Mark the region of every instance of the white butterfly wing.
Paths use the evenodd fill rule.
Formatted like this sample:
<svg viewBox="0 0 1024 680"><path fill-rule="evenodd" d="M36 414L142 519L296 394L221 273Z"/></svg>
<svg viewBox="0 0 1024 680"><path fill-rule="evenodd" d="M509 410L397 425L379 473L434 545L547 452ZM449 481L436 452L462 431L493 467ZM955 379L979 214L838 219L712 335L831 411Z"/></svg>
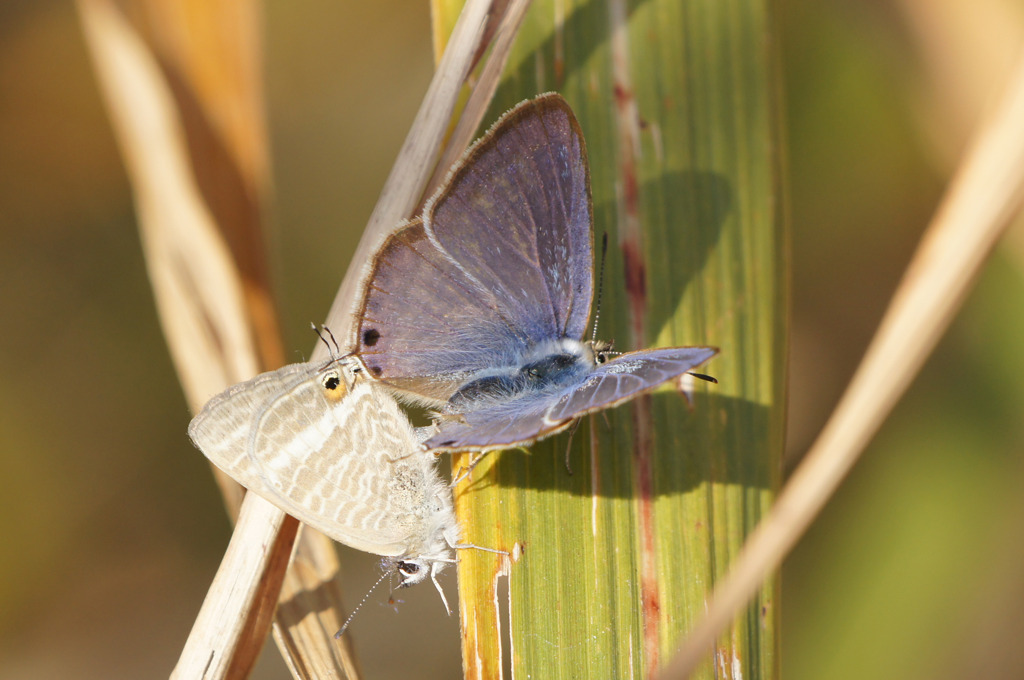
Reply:
<svg viewBox="0 0 1024 680"><path fill-rule="evenodd" d="M260 376L215 398L189 429L195 442L210 459L252 491L258 493L308 525L351 547L385 556L421 556L444 551L443 532L455 526L450 497L434 468L434 457L419 449L412 427L395 402L375 386L362 382L352 385L350 375L337 367L326 371L306 363ZM339 381L329 380L334 375L344 378Z"/></svg>
<svg viewBox="0 0 1024 680"><path fill-rule="evenodd" d="M209 400L198 415L193 418L188 429L189 435L196 447L219 468L247 488L259 485L259 478L251 468L246 447L253 421L253 415L285 392L290 385L306 380L315 370L312 365L299 363L286 366L278 370L261 374L247 381L234 385Z"/></svg>

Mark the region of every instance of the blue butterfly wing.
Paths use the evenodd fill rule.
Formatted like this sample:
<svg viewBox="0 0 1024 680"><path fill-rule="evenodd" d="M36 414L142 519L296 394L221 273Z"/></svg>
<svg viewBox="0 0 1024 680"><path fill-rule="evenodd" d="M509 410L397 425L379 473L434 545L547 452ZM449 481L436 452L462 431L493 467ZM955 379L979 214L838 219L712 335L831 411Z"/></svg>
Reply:
<svg viewBox="0 0 1024 680"><path fill-rule="evenodd" d="M718 349L707 347L678 347L643 350L627 353L596 367L583 383L562 396L546 413L547 420L574 419L588 413L612 407L653 389L665 382L678 377L694 369L715 355Z"/></svg>
<svg viewBox="0 0 1024 680"><path fill-rule="evenodd" d="M522 103L500 119L455 168L441 190L426 206L424 224L432 239L461 266L466 275L491 296L496 311L510 325L524 330L533 343L565 337L579 339L586 331L593 290L592 208L587 160L582 132L568 104L559 95L550 94Z"/></svg>
<svg viewBox="0 0 1024 680"><path fill-rule="evenodd" d="M540 398L523 398L494 407L471 412L452 417L446 417L438 421L438 432L424 442L424 447L437 451L484 450L506 448L519 445L526 445L544 437L552 435L563 430L571 424L572 420L549 422L546 415L551 403L550 397L544 396Z"/></svg>
<svg viewBox="0 0 1024 680"><path fill-rule="evenodd" d="M509 402L440 421L438 432L424 443L427 448L445 450L478 450L525 445L564 430L575 420L589 413L612 407L650 390L699 366L717 353L717 349L709 347L679 347L644 350L625 354L598 366L578 384L559 392L527 396Z"/></svg>
<svg viewBox="0 0 1024 680"><path fill-rule="evenodd" d="M400 390L425 400L444 403L472 372L492 366L495 358L525 344L527 340L513 328L497 319L492 310L492 302L428 238L421 222L417 220L395 231L382 244L367 276L362 308L358 311L354 329L357 352L371 375Z"/></svg>
<svg viewBox="0 0 1024 680"><path fill-rule="evenodd" d="M546 95L519 105L500 119L454 168L447 181L425 208L423 223L415 222L393 234L378 251L367 277L354 331L356 350L374 377L426 401L445 402L466 378L479 370L515 364L528 347L547 340L582 337L587 324L593 290L591 201L585 149L580 128L566 102L559 95Z"/></svg>

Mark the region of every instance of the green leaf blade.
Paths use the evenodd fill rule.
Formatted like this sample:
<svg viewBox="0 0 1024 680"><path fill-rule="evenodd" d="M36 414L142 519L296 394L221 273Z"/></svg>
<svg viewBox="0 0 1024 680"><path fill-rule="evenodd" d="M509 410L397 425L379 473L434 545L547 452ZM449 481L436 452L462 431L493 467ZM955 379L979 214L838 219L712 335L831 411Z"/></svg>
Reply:
<svg viewBox="0 0 1024 680"><path fill-rule="evenodd" d="M555 88L569 100L584 130L591 168L597 244L603 231L610 234L599 334L622 349L693 344L718 346L722 352L701 370L719 378L718 386L697 382L692 405L670 385L630 404L585 418L572 439L570 476L563 463L568 440L564 434L533 446L529 453L515 450L492 454L473 471L473 484L460 486L456 508L471 543L508 549L521 544L520 558L499 578L499 560L475 551L460 551L460 595L463 599L464 661L470 675L495 678L502 667L513 668L517 677L570 678L652 677L669 659L749 533L768 508L779 483L784 411L788 299L787 245L780 190L779 128L770 5L762 2L535 3L528 16L488 120L522 100ZM775 678L779 675L777 582L772 580L719 644L701 677Z"/></svg>

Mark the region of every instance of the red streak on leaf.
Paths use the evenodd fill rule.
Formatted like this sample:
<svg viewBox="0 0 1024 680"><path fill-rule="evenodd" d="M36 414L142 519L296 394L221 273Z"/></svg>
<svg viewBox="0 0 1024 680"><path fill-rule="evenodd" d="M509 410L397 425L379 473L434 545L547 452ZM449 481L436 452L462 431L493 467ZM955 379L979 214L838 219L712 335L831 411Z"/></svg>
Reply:
<svg viewBox="0 0 1024 680"><path fill-rule="evenodd" d="M631 90L618 81L614 87L618 133L619 160L618 170L621 199L620 247L624 258L625 283L629 304L632 349L645 347L646 297L646 265L643 253L639 211L640 198L635 156L640 132L639 118ZM655 677L659 664L659 626L661 603L655 554L653 470L649 396L642 396L633 403L633 457L636 477L638 518L641 548L640 563L640 581L645 669L645 677Z"/></svg>

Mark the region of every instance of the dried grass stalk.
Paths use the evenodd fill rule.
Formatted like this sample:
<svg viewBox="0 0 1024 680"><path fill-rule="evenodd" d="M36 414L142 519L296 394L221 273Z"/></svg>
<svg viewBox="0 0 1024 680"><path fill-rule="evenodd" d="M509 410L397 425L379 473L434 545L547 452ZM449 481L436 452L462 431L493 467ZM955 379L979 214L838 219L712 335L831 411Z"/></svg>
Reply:
<svg viewBox="0 0 1024 680"><path fill-rule="evenodd" d="M240 72L253 73L249 43L198 30L210 43L188 41L171 29L183 15L162 16L163 58L159 58L115 5L101 0L79 2L79 11L134 189L144 250L163 327L190 404L196 411L208 396L281 360L280 342L265 275L259 207L266 198L266 160L259 92ZM266 637L298 524L259 498L242 499L241 488L217 471L230 513L239 513L238 529L176 671L185 678L205 672L212 677L250 669ZM310 534L305 540L320 545L320 570L333 579L338 566L327 539ZM233 63L250 65L212 73L226 59L197 58L211 42L235 57ZM239 38L237 16L218 17L233 28L231 38ZM308 584L299 579L287 590L304 593ZM221 80L231 80L240 91L214 85ZM212 181L223 177L237 178L237 183ZM193 12L188 19L193 26L198 19ZM211 172L228 166L233 172Z"/></svg>
<svg viewBox="0 0 1024 680"><path fill-rule="evenodd" d="M145 254L163 327L192 410L221 389L282 362L280 337L269 291L260 225L269 187L259 60L257 15L254 3L213 3L148 0L140 5L152 30L145 37L110 0L78 0L79 13L134 191ZM230 511L239 513L235 533L176 667L174 677L244 677L253 666L276 608L275 637L295 678L357 676L348 646L332 640L342 613L337 557L330 541L315 531L304 529L286 575L298 523L253 494L243 500L239 486L217 472ZM477 57L486 47L488 20L501 22L506 4L477 0L468 6L385 189L354 261L363 263L375 243L421 201L459 93ZM347 275L328 319L333 328L346 332L351 296L361 267L358 263Z"/></svg>

